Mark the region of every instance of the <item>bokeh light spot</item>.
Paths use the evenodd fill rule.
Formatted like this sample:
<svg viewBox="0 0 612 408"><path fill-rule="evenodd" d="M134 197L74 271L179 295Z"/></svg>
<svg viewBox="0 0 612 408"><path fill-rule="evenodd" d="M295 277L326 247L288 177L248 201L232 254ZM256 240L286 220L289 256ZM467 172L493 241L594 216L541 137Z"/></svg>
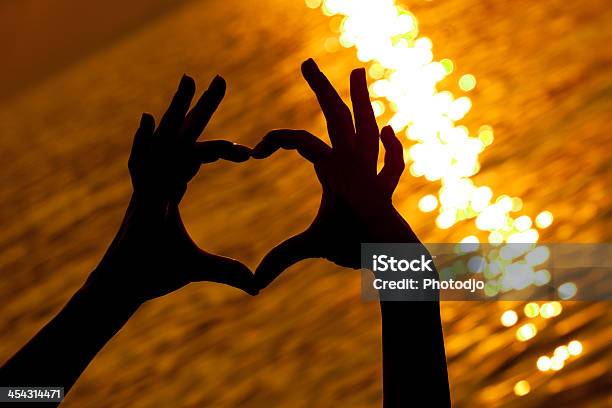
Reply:
<svg viewBox="0 0 612 408"><path fill-rule="evenodd" d="M423 196L419 201L418 205L419 209L423 212L430 212L436 209L438 205L438 203L437 199L434 195L430 194Z"/></svg>
<svg viewBox="0 0 612 408"><path fill-rule="evenodd" d="M513 326L518 321L518 317L517 313L512 310L507 310L502 314L501 318L501 322L503 326L509 327Z"/></svg>
<svg viewBox="0 0 612 408"><path fill-rule="evenodd" d="M470 74L466 74L462 76L461 76L458 83L461 90L466 91L470 91L474 89L476 85L476 79L474 75Z"/></svg>
<svg viewBox="0 0 612 408"><path fill-rule="evenodd" d="M524 310L525 315L530 318L533 318L539 315L539 305L536 303L532 302L525 305Z"/></svg>
<svg viewBox="0 0 612 408"><path fill-rule="evenodd" d="M553 216L551 212L549 211L543 211L537 215L535 220L538 227L539 228L543 229L548 227L552 224L553 220Z"/></svg>
<svg viewBox="0 0 612 408"><path fill-rule="evenodd" d="M564 300L570 299L571 298L575 296L577 292L577 288L574 282L566 282L559 286L558 291L559 297Z"/></svg>
<svg viewBox="0 0 612 408"><path fill-rule="evenodd" d="M547 356L543 356L539 357L536 364L538 369L539 370L543 372L550 370L551 366L551 359Z"/></svg>
<svg viewBox="0 0 612 408"><path fill-rule="evenodd" d="M525 341L529 340L534 337L537 333L537 329L535 325L532 323L527 323L518 328L516 334L517 339L521 341Z"/></svg>
<svg viewBox="0 0 612 408"><path fill-rule="evenodd" d="M583 347L580 341L576 340L573 340L569 342L567 347L569 352L572 356L577 356L582 353L583 349Z"/></svg>
<svg viewBox="0 0 612 408"><path fill-rule="evenodd" d="M514 393L518 396L522 396L526 395L530 392L531 388L529 382L525 380L521 380L516 383L514 387Z"/></svg>

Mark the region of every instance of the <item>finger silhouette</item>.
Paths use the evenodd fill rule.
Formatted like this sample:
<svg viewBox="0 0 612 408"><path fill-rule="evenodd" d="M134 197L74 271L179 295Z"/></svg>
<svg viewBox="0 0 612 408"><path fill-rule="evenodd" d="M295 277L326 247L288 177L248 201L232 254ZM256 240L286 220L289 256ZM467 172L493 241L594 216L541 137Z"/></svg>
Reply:
<svg viewBox="0 0 612 408"><path fill-rule="evenodd" d="M248 160L251 156L251 149L245 146L233 143L226 140L210 140L212 141L198 142L194 145L194 153L196 158L199 163L210 163L222 159L235 162L243 162Z"/></svg>
<svg viewBox="0 0 612 408"><path fill-rule="evenodd" d="M312 235L307 230L288 239L271 250L262 260L256 269L255 274L255 281L259 290L266 287L285 270L294 264L304 259L320 257L320 255L315 252Z"/></svg>
<svg viewBox="0 0 612 408"><path fill-rule="evenodd" d="M403 154L403 147L400 141L396 136L391 126L386 126L382 129L380 137L385 149L384 165L378 176L387 192L388 193L393 193L405 168L405 164Z"/></svg>
<svg viewBox="0 0 612 408"><path fill-rule="evenodd" d="M176 135L180 129L195 93L195 81L190 77L186 75L183 75L176 92L167 110L160 121L157 133L162 140L168 139L172 136Z"/></svg>
<svg viewBox="0 0 612 408"><path fill-rule="evenodd" d="M297 150L299 154L311 162L316 163L331 152L331 148L324 142L315 136L304 130L278 129L270 132L253 148L252 156L257 159L262 159L268 157L281 148L289 150Z"/></svg>
<svg viewBox="0 0 612 408"><path fill-rule="evenodd" d="M270 132L253 150L252 157L265 159L279 149L297 150L303 157L314 163L317 176L323 188L323 192L318 212L310 227L304 232L280 244L266 255L256 270L255 278L259 288L265 287L285 269L305 258L321 257L345 267L355 268L359 266L359 253L360 243L372 238L377 239L378 230L376 226L378 216L366 216L362 214L384 214L394 220L397 214L385 204L395 188L404 169L403 150L401 143L389 126L379 132L368 91L364 69L354 70L351 75L351 97L355 120L353 128L353 115L331 84L310 58L302 64L303 75L316 95L328 124L328 131L332 144L331 148L313 135L303 130L280 129ZM385 164L380 174L376 174L379 146L381 138L386 151ZM373 195L381 194L385 200L371 199Z"/></svg>
<svg viewBox="0 0 612 408"><path fill-rule="evenodd" d="M379 132L369 95L366 79L365 69L361 68L352 71L350 77L350 88L353 111L355 120L356 136L355 149L363 161L368 172L375 175L377 165L379 145Z"/></svg>
<svg viewBox="0 0 612 408"><path fill-rule="evenodd" d="M345 151L351 148L353 141L354 130L351 112L325 75L320 71L316 63L312 59L308 59L301 66L302 73L304 77L316 96L327 122L329 136L333 147L337 148L341 151Z"/></svg>
<svg viewBox="0 0 612 408"><path fill-rule="evenodd" d="M131 167L142 160L142 156L148 149L152 142L152 135L155 129L155 121L152 115L143 112L139 126L135 134L129 160L128 161L128 166Z"/></svg>
<svg viewBox="0 0 612 408"><path fill-rule="evenodd" d="M199 137L205 128L224 97L226 89L226 82L221 76L217 75L211 82L207 90L202 95L192 110L186 116L181 133L181 138L188 142L195 142Z"/></svg>

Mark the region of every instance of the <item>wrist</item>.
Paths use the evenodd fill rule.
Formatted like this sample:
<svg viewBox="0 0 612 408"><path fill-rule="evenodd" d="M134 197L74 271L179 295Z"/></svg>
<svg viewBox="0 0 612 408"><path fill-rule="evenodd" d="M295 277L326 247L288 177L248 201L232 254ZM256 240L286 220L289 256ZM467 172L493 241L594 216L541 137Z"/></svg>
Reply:
<svg viewBox="0 0 612 408"><path fill-rule="evenodd" d="M420 242L409 225L394 207L390 201L381 203L370 202L362 204L358 210L360 217L364 220L368 230L368 234L372 242L384 242L389 243L393 242L404 243L416 243Z"/></svg>
<svg viewBox="0 0 612 408"><path fill-rule="evenodd" d="M101 272L97 269L77 292L76 296L78 296L89 304L118 314L125 313L129 313L130 315L136 311L144 301L139 299L122 285L116 284L102 278L105 274L99 273L96 277L96 272Z"/></svg>

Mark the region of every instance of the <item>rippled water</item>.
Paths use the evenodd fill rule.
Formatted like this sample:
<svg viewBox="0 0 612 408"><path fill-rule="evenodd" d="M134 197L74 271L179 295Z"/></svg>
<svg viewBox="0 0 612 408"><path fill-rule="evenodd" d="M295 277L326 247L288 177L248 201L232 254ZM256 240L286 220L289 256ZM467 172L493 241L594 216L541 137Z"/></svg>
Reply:
<svg viewBox="0 0 612 408"><path fill-rule="evenodd" d="M312 55L347 96L349 70L358 64L351 49L329 54L322 49L325 38L331 35L328 18L296 1L263 0L258 2L227 1L194 1L177 8L0 105L2 168L0 175L0 360L4 361L58 311L99 260L117 228L130 193L126 163L132 135L142 110L161 114L183 71L205 84L218 71L229 81L228 95L205 137L224 137L252 146L271 127L302 127L323 135L324 124L313 97L299 76L299 62ZM359 275L315 260L298 264L255 299L213 284L198 284L144 306L92 363L66 400L65 407L270 406L380 406L381 395L378 305L361 302ZM479 79L466 127L489 123L496 129L496 142L484 153L482 170L475 180L524 199L526 214L534 215L545 208L555 213L555 224L543 233L542 242L604 242L612 240L610 211L612 84L612 12L606 1L451 1L405 3L421 22L421 31L433 40L435 56L453 58L459 72L472 72ZM540 333L525 344L515 339L515 328L505 329L498 318L506 308L522 309L522 303L451 303L442 306L453 398L456 406L610 406L612 319L607 303L566 302L561 316L552 320L534 319ZM271 246L306 226L316 211L320 191L311 167L292 153L284 152L264 162L204 166L181 205L189 231L203 248L240 259L253 268ZM443 231L433 227L433 216L416 211L417 199L437 186L405 175L395 199L424 242L450 242L466 235L467 225ZM535 361L575 337L585 345L583 355L555 374L537 372ZM529 380L532 392L518 399L512 390L516 380Z"/></svg>

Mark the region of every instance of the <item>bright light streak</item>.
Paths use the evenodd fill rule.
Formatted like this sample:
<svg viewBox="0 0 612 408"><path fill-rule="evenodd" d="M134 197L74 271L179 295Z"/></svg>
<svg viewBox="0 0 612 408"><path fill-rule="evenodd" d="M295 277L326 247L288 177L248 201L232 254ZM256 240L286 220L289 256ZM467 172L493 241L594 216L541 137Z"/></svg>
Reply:
<svg viewBox="0 0 612 408"><path fill-rule="evenodd" d="M369 88L377 118L384 120L411 142L406 154L410 175L441 183L437 196L427 195L419 199L418 208L423 212L438 211L435 224L441 229L448 229L463 221L473 220L478 234L467 236L461 245L477 244L480 236L486 236L489 243L501 247L494 249L486 258L473 256L467 266L473 272L483 272L490 281L484 290L491 297L501 291L525 288L530 285L542 286L550 282L552 274L541 266L551 257L547 246L537 246L540 235L539 231L553 224L553 214L547 210L540 212L535 218L522 214L523 202L522 198L494 194L490 187L475 185L471 178L481 170L479 155L496 140L494 130L490 125L481 125L476 134L456 122L464 118L472 108L472 100L466 96L457 96L446 90L439 90L438 85L444 79L456 73L456 66L450 58L435 60L430 39L419 35L418 21L412 13L398 5L395 0L306 0L308 7L315 8L320 6L324 14L342 20L339 25L334 24L333 31L339 33L337 43L326 42L325 48L332 52L340 45L347 48L355 47L358 59L367 64L371 83ZM558 346L551 357L542 355L537 361L539 371L561 370L567 360L582 353L582 343L573 339L567 346ZM562 313L562 305L555 301L542 304L528 303L523 310L527 317L549 319ZM516 329L516 338L526 342L538 333L534 323L526 323ZM472 91L478 82L473 74L464 74L456 81L463 92ZM558 288L560 298L567 299L575 296L577 289L575 283L567 282ZM501 315L501 323L508 328L519 322L517 312L508 309ZM528 380L520 380L513 386L516 396L524 396L532 390ZM533 244L518 249L515 244Z"/></svg>
<svg viewBox="0 0 612 408"><path fill-rule="evenodd" d="M551 225L553 217L551 211L542 211L535 219L535 226L530 216L517 214L524 207L521 198L502 195L495 198L489 186L475 186L470 178L480 171L479 155L494 142L494 132L490 125L482 125L475 136L464 126L455 123L469 113L472 107L472 100L466 96L457 96L446 90L438 90L439 82L456 72L455 64L448 58L434 60L432 40L419 34L418 22L415 16L392 0L306 0L307 5L312 8L319 4L323 12L341 22L333 27L339 31L339 45L356 48L358 59L368 64L368 73L371 79L370 89L372 97L377 98L373 105L377 117L387 121L398 133L402 132L413 144L407 151L409 172L415 177L423 177L430 181L441 182L437 197L429 195L420 199L418 207L423 212L439 211L435 224L441 229L448 229L462 221L474 220L477 229L486 233L489 243L537 243L540 234L534 227L542 229ZM510 289L545 284L549 277L532 273L528 277L524 269L512 265L501 268L501 282L508 270L520 271L520 280L505 279ZM473 74L463 74L458 81L460 89L467 92L475 88L477 81ZM540 253L528 262L532 267L543 258Z"/></svg>

